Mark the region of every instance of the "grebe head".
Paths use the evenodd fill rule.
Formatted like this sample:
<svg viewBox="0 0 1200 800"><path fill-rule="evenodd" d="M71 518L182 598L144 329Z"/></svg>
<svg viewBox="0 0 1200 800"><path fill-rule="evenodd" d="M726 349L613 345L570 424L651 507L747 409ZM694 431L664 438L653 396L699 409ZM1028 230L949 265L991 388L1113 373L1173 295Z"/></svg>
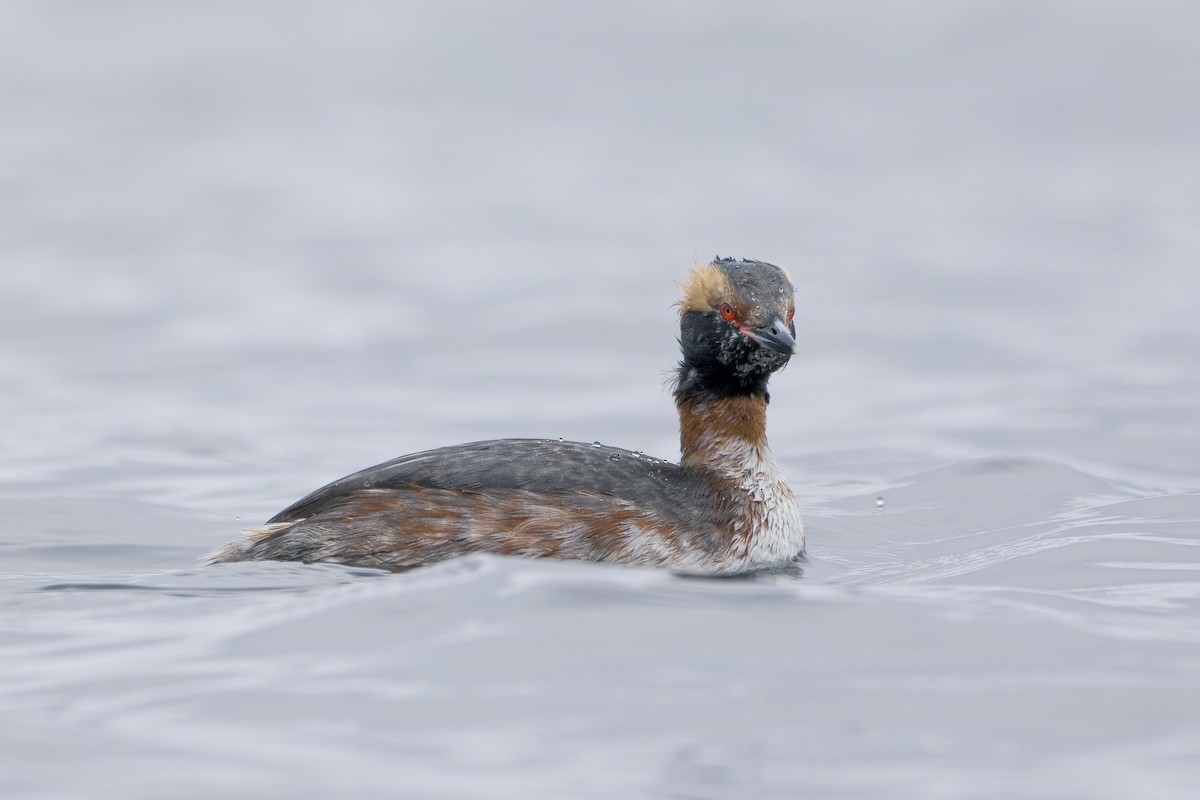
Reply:
<svg viewBox="0 0 1200 800"><path fill-rule="evenodd" d="M677 393L685 396L699 393L718 397L757 394L767 397L766 386L769 375L785 366L795 352L794 291L789 274L782 268L764 262L717 258L711 263L697 266L690 275L680 302L681 320L680 344L684 356L679 373Z"/></svg>

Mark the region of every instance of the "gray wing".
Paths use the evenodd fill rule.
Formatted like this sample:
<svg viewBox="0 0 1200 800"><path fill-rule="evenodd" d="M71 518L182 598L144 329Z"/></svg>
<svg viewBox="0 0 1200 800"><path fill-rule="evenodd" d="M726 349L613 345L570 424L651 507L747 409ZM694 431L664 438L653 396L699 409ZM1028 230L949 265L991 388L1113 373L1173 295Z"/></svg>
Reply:
<svg viewBox="0 0 1200 800"><path fill-rule="evenodd" d="M312 516L330 504L364 489L400 489L413 486L438 489L486 491L508 489L557 494L581 491L620 498L652 508L668 518L687 519L710 506L711 485L691 471L677 465L618 448L573 442L526 439L506 439L471 443L405 455L339 479L315 491L273 516L268 523L289 522Z"/></svg>

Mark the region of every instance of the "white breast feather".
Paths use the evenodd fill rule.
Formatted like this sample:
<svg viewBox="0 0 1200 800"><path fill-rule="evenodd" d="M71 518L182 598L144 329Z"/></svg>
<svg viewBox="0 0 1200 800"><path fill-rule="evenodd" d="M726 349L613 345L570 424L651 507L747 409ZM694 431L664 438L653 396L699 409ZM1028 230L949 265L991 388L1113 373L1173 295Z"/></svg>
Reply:
<svg viewBox="0 0 1200 800"><path fill-rule="evenodd" d="M717 444L714 449L718 457L708 462L728 477L747 496L749 531L735 536L732 555L750 568L790 561L805 548L805 536L799 509L794 496L768 446L764 443L753 443L730 437Z"/></svg>

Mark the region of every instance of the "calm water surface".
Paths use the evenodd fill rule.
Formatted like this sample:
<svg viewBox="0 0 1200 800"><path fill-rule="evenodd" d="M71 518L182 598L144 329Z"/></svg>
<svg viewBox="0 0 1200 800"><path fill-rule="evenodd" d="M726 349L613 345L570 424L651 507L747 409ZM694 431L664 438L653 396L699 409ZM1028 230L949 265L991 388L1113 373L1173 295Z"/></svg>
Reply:
<svg viewBox="0 0 1200 800"><path fill-rule="evenodd" d="M1200 781L1200 203L1200 15L1186 3L655 4L579 8L548 4L57 4L9 2L0 47L0 454L0 795L16 798L403 797L428 798L1192 798ZM756 256L790 266L798 289L800 356L772 382L771 442L806 510L811 552L802 578L700 580L640 569L473 557L397 576L334 567L262 563L195 568L200 556L324 482L401 453L479 438L541 436L610 443L674 459L678 434L666 380L676 358L673 282L696 257Z"/></svg>

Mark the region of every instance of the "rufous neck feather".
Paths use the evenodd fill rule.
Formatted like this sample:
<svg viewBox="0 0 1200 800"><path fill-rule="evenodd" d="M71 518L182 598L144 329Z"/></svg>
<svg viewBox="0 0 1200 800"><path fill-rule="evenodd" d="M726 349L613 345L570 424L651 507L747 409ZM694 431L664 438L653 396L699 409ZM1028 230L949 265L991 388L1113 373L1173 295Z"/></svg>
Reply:
<svg viewBox="0 0 1200 800"><path fill-rule="evenodd" d="M735 462L744 457L747 448L766 448L766 400L760 394L713 399L689 397L676 397L680 418L682 465L721 472L736 468Z"/></svg>

